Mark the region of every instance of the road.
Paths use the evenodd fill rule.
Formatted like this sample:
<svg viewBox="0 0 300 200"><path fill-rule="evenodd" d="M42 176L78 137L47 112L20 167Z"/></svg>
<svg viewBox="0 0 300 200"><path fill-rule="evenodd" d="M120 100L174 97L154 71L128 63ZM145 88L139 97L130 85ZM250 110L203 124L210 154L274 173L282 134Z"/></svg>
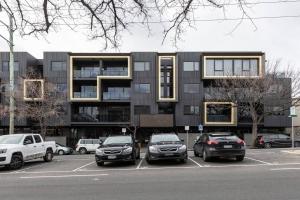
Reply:
<svg viewBox="0 0 300 200"><path fill-rule="evenodd" d="M200 158L196 158L191 155L188 163L184 164L173 162L162 162L150 166L142 159L134 166L126 164L109 164L103 167L97 167L93 161L93 155L62 156L56 157L53 163L35 162L29 163L20 171L0 171L0 200L7 200L51 200L57 199L68 200L97 200L101 199L106 200L175 200L179 199L227 200L300 200L300 155L290 154L278 149L274 150L249 150L245 162L239 162L228 160L217 160L207 163L203 162Z"/></svg>

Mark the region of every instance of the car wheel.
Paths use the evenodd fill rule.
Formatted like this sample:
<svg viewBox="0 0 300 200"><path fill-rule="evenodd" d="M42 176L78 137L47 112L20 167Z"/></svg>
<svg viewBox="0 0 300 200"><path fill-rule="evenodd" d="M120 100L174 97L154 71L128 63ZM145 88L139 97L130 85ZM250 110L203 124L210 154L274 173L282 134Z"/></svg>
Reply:
<svg viewBox="0 0 300 200"><path fill-rule="evenodd" d="M65 154L63 150L59 150L58 153L60 155L64 155Z"/></svg>
<svg viewBox="0 0 300 200"><path fill-rule="evenodd" d="M203 160L206 162L209 161L209 156L208 158L206 150L204 150L202 156L203 156Z"/></svg>
<svg viewBox="0 0 300 200"><path fill-rule="evenodd" d="M146 159L145 159L148 164L152 164L154 162L148 158L147 156Z"/></svg>
<svg viewBox="0 0 300 200"><path fill-rule="evenodd" d="M244 155L240 156L236 156L236 161L243 161L244 159Z"/></svg>
<svg viewBox="0 0 300 200"><path fill-rule="evenodd" d="M53 158L53 154L52 150L47 150L45 156L43 158L45 162L51 162Z"/></svg>
<svg viewBox="0 0 300 200"><path fill-rule="evenodd" d="M264 146L266 148L271 148L273 146L269 143L265 143Z"/></svg>
<svg viewBox="0 0 300 200"><path fill-rule="evenodd" d="M197 153L194 149L194 153L195 157L199 157L199 153Z"/></svg>
<svg viewBox="0 0 300 200"><path fill-rule="evenodd" d="M140 152L138 152L136 158L136 159L140 159Z"/></svg>
<svg viewBox="0 0 300 200"><path fill-rule="evenodd" d="M11 159L11 161L9 165L8 164L8 168L12 170L16 170L22 168L22 167L24 163L23 159L21 155L13 155Z"/></svg>
<svg viewBox="0 0 300 200"><path fill-rule="evenodd" d="M180 162L183 163L187 163L187 158L183 158L185 159L181 159Z"/></svg>
<svg viewBox="0 0 300 200"><path fill-rule="evenodd" d="M80 154L87 154L87 149L85 148L80 148L79 151Z"/></svg>
<svg viewBox="0 0 300 200"><path fill-rule="evenodd" d="M104 162L102 161L98 162L96 162L97 164L97 166L104 166Z"/></svg>

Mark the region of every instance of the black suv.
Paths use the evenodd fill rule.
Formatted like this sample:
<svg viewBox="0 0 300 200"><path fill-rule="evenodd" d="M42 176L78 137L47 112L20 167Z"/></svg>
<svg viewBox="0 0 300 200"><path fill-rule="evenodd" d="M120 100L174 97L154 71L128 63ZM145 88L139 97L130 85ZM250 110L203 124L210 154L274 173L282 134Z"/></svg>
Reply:
<svg viewBox="0 0 300 200"><path fill-rule="evenodd" d="M203 157L204 162L205 161L209 161L211 158L216 157L232 157L236 158L237 161L241 161L244 159L245 153L245 142L236 136L230 133L203 133L196 141L193 147L194 152L195 156L198 156Z"/></svg>
<svg viewBox="0 0 300 200"><path fill-rule="evenodd" d="M179 160L184 163L187 161L187 149L186 145L184 145L182 140L180 140L176 134L172 133L168 133L166 134L153 134L151 137L147 147L145 160L150 164L155 160Z"/></svg>
<svg viewBox="0 0 300 200"><path fill-rule="evenodd" d="M111 136L107 138L106 138L104 142L100 142L100 146L96 149L95 159L98 166L103 166L105 162L109 162L126 161L130 162L134 165L136 163L136 159L140 159L140 149L136 141L135 142L131 136L127 136L121 135L123 136Z"/></svg>
<svg viewBox="0 0 300 200"><path fill-rule="evenodd" d="M269 134L265 133L267 134L262 134L258 135L255 141L255 146L259 148L264 148L281 147L290 147L292 146L292 142L291 137L285 134ZM299 146L300 142L300 141L295 141L294 143L296 147Z"/></svg>

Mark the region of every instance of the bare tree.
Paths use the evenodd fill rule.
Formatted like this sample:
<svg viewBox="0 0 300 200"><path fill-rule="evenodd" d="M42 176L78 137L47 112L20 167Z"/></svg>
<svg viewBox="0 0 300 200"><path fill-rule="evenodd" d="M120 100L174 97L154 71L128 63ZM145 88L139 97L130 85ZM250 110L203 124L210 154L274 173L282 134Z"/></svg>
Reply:
<svg viewBox="0 0 300 200"><path fill-rule="evenodd" d="M22 104L16 107L16 112L18 117L26 118L31 120L37 123L40 128L41 134L44 138L46 136L47 130L50 125L55 126L61 124L64 118L66 101L66 96L60 92L56 86L50 82L46 81L42 79L30 79L31 77L30 75L25 79L24 86L25 92L21 90L16 91L16 97L24 100ZM25 81L29 79L33 81Z"/></svg>
<svg viewBox="0 0 300 200"><path fill-rule="evenodd" d="M135 0L130 1L122 0L106 0L102 1L94 0L44 0L40 1L30 0L23 1L19 0L12 1L2 0L1 6L8 11L13 18L15 29L20 31L21 35L33 35L38 36L51 31L57 31L62 26L66 26L75 31L88 28L87 32L91 39L101 39L105 42L104 49L110 45L113 47L119 47L121 39L121 33L125 30L129 31L133 25L141 25L147 29L151 34L152 25L163 24L163 42L170 33L174 33L174 40L175 44L181 37L187 27L195 27L195 21L200 20L195 17L200 8L213 7L220 9L225 13L227 6L235 6L240 10L241 16L240 24L245 18L251 19L247 11L248 9L246 0L234 0L230 1L224 0L149 0L151 1ZM4 21L0 20L0 24L7 25Z"/></svg>
<svg viewBox="0 0 300 200"><path fill-rule="evenodd" d="M220 101L229 101L234 103L241 115L248 115L252 121L252 144L254 147L254 143L257 136L258 126L266 116L275 115L280 112L282 113L289 110L291 106L298 105L298 100L294 101L291 100L299 96L300 92L300 73L289 68L288 68L283 71L279 70L280 61L278 61L272 65L270 64L263 77L259 78L241 78L237 77L233 79L224 79L218 80L211 85L208 96L212 99Z"/></svg>

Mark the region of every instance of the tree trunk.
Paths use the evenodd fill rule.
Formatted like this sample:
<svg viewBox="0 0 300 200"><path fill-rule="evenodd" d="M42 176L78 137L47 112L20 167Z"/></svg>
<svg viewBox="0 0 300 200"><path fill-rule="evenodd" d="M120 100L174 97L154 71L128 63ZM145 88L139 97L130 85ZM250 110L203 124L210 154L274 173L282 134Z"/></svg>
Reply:
<svg viewBox="0 0 300 200"><path fill-rule="evenodd" d="M257 137L258 124L256 120L254 122L253 120L252 127L252 147L255 147L255 141Z"/></svg>

